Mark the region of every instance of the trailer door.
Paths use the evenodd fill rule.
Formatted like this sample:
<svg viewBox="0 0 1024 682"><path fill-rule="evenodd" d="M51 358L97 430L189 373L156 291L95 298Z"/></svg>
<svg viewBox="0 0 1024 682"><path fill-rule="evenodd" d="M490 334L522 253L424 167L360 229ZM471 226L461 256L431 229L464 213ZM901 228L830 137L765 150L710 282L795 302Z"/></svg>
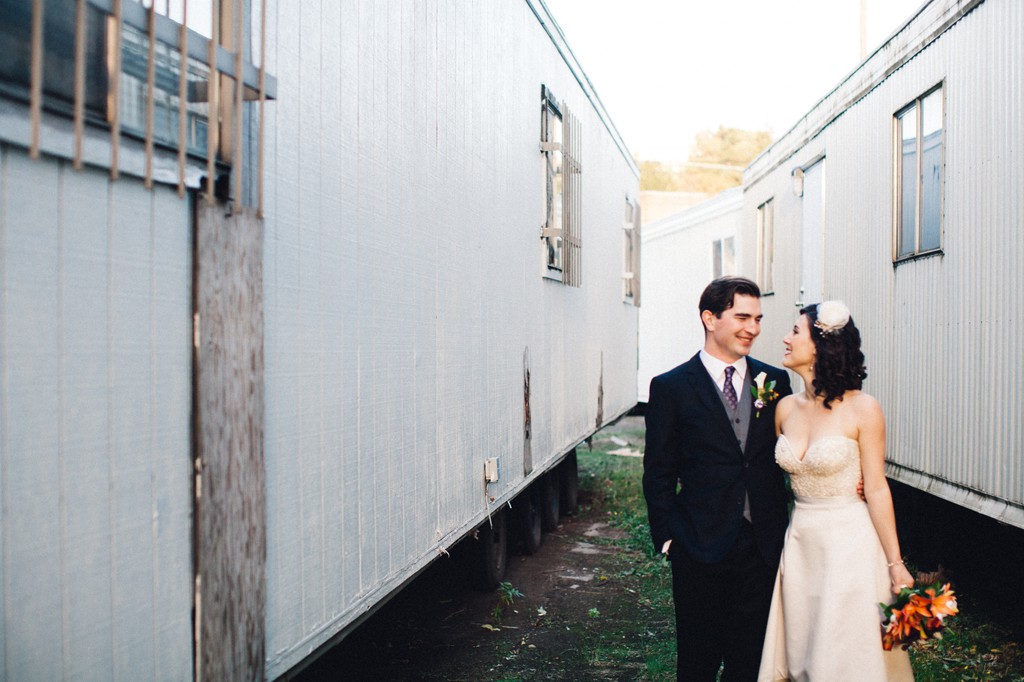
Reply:
<svg viewBox="0 0 1024 682"><path fill-rule="evenodd" d="M820 159L804 169L802 215L802 251L800 281L801 287L801 296L797 305L805 305L822 301L822 266L824 207L824 186L823 181L824 159Z"/></svg>

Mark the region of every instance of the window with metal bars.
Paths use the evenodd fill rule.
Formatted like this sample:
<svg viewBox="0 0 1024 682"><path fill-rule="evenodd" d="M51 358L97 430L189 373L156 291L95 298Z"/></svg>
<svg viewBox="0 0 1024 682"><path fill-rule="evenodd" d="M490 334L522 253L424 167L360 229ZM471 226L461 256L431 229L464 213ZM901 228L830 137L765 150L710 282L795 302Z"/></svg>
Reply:
<svg viewBox="0 0 1024 682"><path fill-rule="evenodd" d="M541 149L544 193L544 215L541 232L546 276L578 288L581 283L582 264L581 259L582 188L581 183L581 130L579 122L565 103L559 103L546 86L542 86Z"/></svg>
<svg viewBox="0 0 1024 682"><path fill-rule="evenodd" d="M636 306L640 306L640 209L638 205L627 197L625 203L625 211L623 227L623 290L624 300Z"/></svg>
<svg viewBox="0 0 1024 682"><path fill-rule="evenodd" d="M189 15L188 0L140 1L129 0L0 0L0 96L28 104L31 137L26 141L31 157L39 155L42 112L73 119L73 148L67 155L81 168L85 126L109 130L111 177L119 176L119 152L123 137L141 141L145 148L145 180L148 186L154 181L153 154L178 151L178 190L184 194L187 159L206 161L208 178L231 170L235 202L242 198L242 171L262 185L262 113L248 109L253 103L261 109L265 100L275 98L276 82L250 55L263 53L265 3L248 0L205 0L192 4L200 8ZM243 161L243 146L247 127L258 128L256 148ZM216 108L219 125L210 127L210 110ZM252 192L261 204L262 187L252 186Z"/></svg>

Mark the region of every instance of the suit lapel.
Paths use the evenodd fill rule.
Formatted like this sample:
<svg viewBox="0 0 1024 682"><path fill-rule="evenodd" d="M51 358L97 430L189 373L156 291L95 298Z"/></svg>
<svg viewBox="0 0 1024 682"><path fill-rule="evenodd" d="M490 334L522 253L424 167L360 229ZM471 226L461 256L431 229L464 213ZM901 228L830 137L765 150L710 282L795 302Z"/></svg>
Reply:
<svg viewBox="0 0 1024 682"><path fill-rule="evenodd" d="M755 408L753 396L751 396L750 407L750 419L744 452L750 449L751 445L756 439L766 437L764 432L769 424L774 430L774 419L768 419L766 414L767 408L761 410L760 418L757 416L758 410ZM764 370L763 366L757 361L748 356L747 361L747 369L751 387L756 387L755 378L760 372Z"/></svg>
<svg viewBox="0 0 1024 682"><path fill-rule="evenodd" d="M728 440L735 443L735 435L727 413L719 395L719 391L700 358L698 353L687 364L688 380L694 393L711 416L714 423Z"/></svg>

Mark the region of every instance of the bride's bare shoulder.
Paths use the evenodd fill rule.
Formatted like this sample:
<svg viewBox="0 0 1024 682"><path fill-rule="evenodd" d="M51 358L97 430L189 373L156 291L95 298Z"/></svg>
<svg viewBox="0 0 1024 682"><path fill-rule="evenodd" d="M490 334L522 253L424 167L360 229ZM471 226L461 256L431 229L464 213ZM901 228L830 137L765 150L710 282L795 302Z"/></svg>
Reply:
<svg viewBox="0 0 1024 682"><path fill-rule="evenodd" d="M850 409L861 419L875 420L884 418L881 405L877 399L869 394L859 390L848 392L844 398L844 402L848 402Z"/></svg>
<svg viewBox="0 0 1024 682"><path fill-rule="evenodd" d="M776 409L777 413L786 414L794 407L795 407L799 398L798 394L791 394L784 397L780 400Z"/></svg>

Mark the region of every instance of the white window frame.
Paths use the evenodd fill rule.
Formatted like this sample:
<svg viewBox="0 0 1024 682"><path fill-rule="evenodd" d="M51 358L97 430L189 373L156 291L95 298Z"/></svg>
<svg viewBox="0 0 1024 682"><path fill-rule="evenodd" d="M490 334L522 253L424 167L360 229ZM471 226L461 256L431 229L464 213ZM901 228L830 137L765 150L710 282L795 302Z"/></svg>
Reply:
<svg viewBox="0 0 1024 682"><path fill-rule="evenodd" d="M712 278L716 279L723 276L737 275L736 256L736 240L734 235L730 235L712 240ZM727 252L731 252L731 260L726 258Z"/></svg>
<svg viewBox="0 0 1024 682"><path fill-rule="evenodd" d="M943 198L946 172L944 160L945 146L945 83L940 82L898 110L893 116L893 262L897 263L942 253L944 224ZM904 127L913 116L913 137L905 142L913 145L913 195L905 195L907 172L904 162L907 155L904 150ZM923 132L926 116L931 119L924 107L937 105L941 108L938 114L938 128L928 135ZM938 221L932 230L926 230L924 225L929 216ZM925 234L936 236L935 243L922 244ZM925 173L938 174L932 183L925 182ZM905 232L905 223L911 214L914 225ZM926 154L936 146L939 148L929 155L930 162L925 159ZM905 243L908 237L913 237L913 246ZM907 206L908 201L914 202L912 207Z"/></svg>
<svg viewBox="0 0 1024 682"><path fill-rule="evenodd" d="M623 293L624 301L639 307L640 303L640 237L641 225L640 208L638 204L627 196L625 202L625 210L623 226Z"/></svg>
<svg viewBox="0 0 1024 682"><path fill-rule="evenodd" d="M771 197L757 207L757 252L758 256L756 277L758 285L763 295L774 293L774 198Z"/></svg>
<svg viewBox="0 0 1024 682"><path fill-rule="evenodd" d="M541 150L544 194L544 212L541 229L542 251L545 277L559 281L570 286L579 287L581 283L581 232L582 198L580 153L581 149L581 125L564 102L560 103L546 86L542 86Z"/></svg>

